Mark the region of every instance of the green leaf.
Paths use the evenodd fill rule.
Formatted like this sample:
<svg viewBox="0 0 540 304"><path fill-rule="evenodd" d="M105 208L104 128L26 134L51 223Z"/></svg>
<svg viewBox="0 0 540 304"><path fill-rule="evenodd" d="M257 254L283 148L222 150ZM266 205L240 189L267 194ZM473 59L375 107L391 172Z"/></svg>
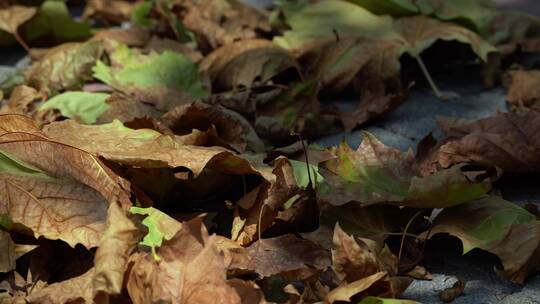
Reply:
<svg viewBox="0 0 540 304"><path fill-rule="evenodd" d="M0 173L7 173L11 175L34 177L38 178L47 179L51 178L44 172L34 167L19 160L3 151L0 150Z"/></svg>
<svg viewBox="0 0 540 304"><path fill-rule="evenodd" d="M153 24L152 20L149 17L150 12L152 8L152 2L148 1L144 1L136 5L132 13L131 19L134 24L143 27L151 27Z"/></svg>
<svg viewBox="0 0 540 304"><path fill-rule="evenodd" d="M393 43L401 51L397 52L398 57L407 52L415 57L431 46L438 40L456 40L462 43L469 44L478 56L483 60L487 60L487 53L496 51L496 49L473 32L465 28L449 23L444 23L437 20L421 16L401 18L394 21L390 16L382 16L376 15L363 7L344 0L326 0L307 5L307 1L299 1L292 4L286 4L281 7L286 22L289 26L290 30L285 31L282 36L275 37L274 41L281 46L288 49L298 50L309 46L318 41L344 38L349 37L360 37L378 39Z"/></svg>
<svg viewBox="0 0 540 304"><path fill-rule="evenodd" d="M154 259L158 261L162 259L156 254L156 248L160 247L163 241L172 239L176 233L180 230L182 224L159 210L152 207L147 208L131 207L129 211L133 214L146 215L142 222L142 224L148 228L148 232L145 236L140 244L151 248Z"/></svg>
<svg viewBox="0 0 540 304"><path fill-rule="evenodd" d="M312 164L306 165L306 163L290 159L289 162L291 163L296 181L298 185L303 188L307 187L309 183L309 177L311 177L313 183L313 187L318 190L319 193L325 193L329 190L323 176L319 172L319 167ZM308 177L308 167L310 174Z"/></svg>
<svg viewBox="0 0 540 304"><path fill-rule="evenodd" d="M536 217L524 209L514 204L496 196L490 196L485 198L455 207L446 209L441 212L435 220L435 225L433 233L445 232L459 237L463 242L463 253L466 253L475 248L488 249L505 238L513 227L536 221Z"/></svg>
<svg viewBox="0 0 540 304"><path fill-rule="evenodd" d="M41 110L49 108L59 109L62 115L69 118L77 119L87 124L92 124L110 107L106 102L110 95L103 93L77 92L64 92L66 93L59 94L48 100L39 108Z"/></svg>
<svg viewBox="0 0 540 304"><path fill-rule="evenodd" d="M208 94L205 90L200 79L197 65L184 55L177 53L166 51L161 54L152 53L148 55L141 54L134 50L130 49L125 44L117 44L114 52L110 55L113 66L109 66L99 60L93 69L94 77L115 88L129 94L133 94L139 96L142 101L153 103L157 103L158 108L162 108L167 106L166 104L172 102L170 94L187 95L194 99L206 97Z"/></svg>
<svg viewBox="0 0 540 304"><path fill-rule="evenodd" d="M419 13L419 8L413 4L410 0L347 0L350 2L358 5L363 7L367 9L375 14L382 15L403 16L407 16Z"/></svg>
<svg viewBox="0 0 540 304"><path fill-rule="evenodd" d="M89 24L85 22L78 22L73 20L66 5L63 1L58 1L50 0L42 3L41 7L39 9L37 16L24 25L24 37L29 41L44 37L51 37L57 43L68 41L78 41L83 40L91 36L91 29Z"/></svg>
<svg viewBox="0 0 540 304"><path fill-rule="evenodd" d="M365 36L383 38L400 38L393 30L392 18L388 16L378 16L359 6L345 1L335 0L328 0L309 4L308 1L293 1L290 3L285 3L281 8L286 22L289 26L290 30L284 32L282 36L274 38L275 43L287 49L298 49L318 39L323 39L335 37L336 33L341 37L362 35Z"/></svg>

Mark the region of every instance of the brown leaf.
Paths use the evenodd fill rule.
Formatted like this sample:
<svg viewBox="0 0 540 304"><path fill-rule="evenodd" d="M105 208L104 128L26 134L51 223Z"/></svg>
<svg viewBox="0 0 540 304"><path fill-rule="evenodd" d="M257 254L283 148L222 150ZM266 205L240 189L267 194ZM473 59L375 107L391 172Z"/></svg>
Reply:
<svg viewBox="0 0 540 304"><path fill-rule="evenodd" d="M203 55L196 48L189 44L184 44L172 39L164 38L160 38L156 36L152 36L150 40L144 47L144 51L149 53L152 52L162 53L167 50L173 52L182 54L188 57L194 62L198 62L203 59Z"/></svg>
<svg viewBox="0 0 540 304"><path fill-rule="evenodd" d="M510 84L507 95L507 100L512 106L519 107L528 107L533 105L537 103L540 99L540 71L535 70L527 71L520 70L518 71L510 72L510 78L511 76Z"/></svg>
<svg viewBox="0 0 540 304"><path fill-rule="evenodd" d="M212 146L221 146L235 150L241 153L247 150L255 152L262 152L264 149L264 145L249 122L239 114L233 111L218 105L211 105L201 102L196 102L179 106L163 115L162 119L167 127L169 127L176 135L185 135L191 133L193 129L205 131L215 126L217 138L209 139L208 144Z"/></svg>
<svg viewBox="0 0 540 304"><path fill-rule="evenodd" d="M261 290L258 285L251 281L246 281L234 278L227 281L228 284L235 289L236 292L239 296L242 304L263 304L267 303Z"/></svg>
<svg viewBox="0 0 540 304"><path fill-rule="evenodd" d="M98 249L95 254L94 263L94 272L92 281L94 298L98 294L115 295L121 293L123 285L125 273L127 269L129 257L136 247L139 242L142 238L142 234L138 227L126 216L126 211L121 208L118 204L114 203L109 206L107 221L107 230L105 230Z"/></svg>
<svg viewBox="0 0 540 304"><path fill-rule="evenodd" d="M16 34L19 27L27 21L31 19L37 12L37 8L17 5L13 5L8 8L0 9L0 29L7 32L12 34Z"/></svg>
<svg viewBox="0 0 540 304"><path fill-rule="evenodd" d="M536 220L536 217L520 207L495 196L490 196L458 206L444 209L434 220L434 226L431 231L431 236L440 233L447 233L458 238L462 241L464 254L475 248L482 249L498 256L503 267L498 273L516 283L522 284L527 277L540 269L540 265L537 261L540 243L540 222ZM495 221L499 224L494 225Z"/></svg>
<svg viewBox="0 0 540 304"><path fill-rule="evenodd" d="M257 38L257 31L270 32L271 28L264 13L245 4L240 1L234 0L225 0L207 1L203 2L191 0L176 1L176 4L187 11L183 17L182 20L186 27L197 35L199 41L202 45L202 49L215 49L219 47L233 42L237 40L253 38Z"/></svg>
<svg viewBox="0 0 540 304"><path fill-rule="evenodd" d="M64 90L81 88L85 81L91 79L91 70L101 56L103 51L102 45L100 41L91 41L84 43L66 43L53 48L46 53L46 55L29 70L27 78L28 85L33 87L46 94L57 93Z"/></svg>
<svg viewBox="0 0 540 304"><path fill-rule="evenodd" d="M129 186L128 182L116 175L92 154L76 148L50 140L36 128L31 119L18 115L1 115L0 120L0 149L5 160L18 162L21 169L3 171L0 178L0 207L1 213L7 214L13 222L22 224L31 229L36 237L43 236L50 239L61 239L74 247L78 242L89 248L97 245L105 228L105 219L109 203L118 203L125 207L131 205L128 193Z"/></svg>
<svg viewBox="0 0 540 304"><path fill-rule="evenodd" d="M537 130L540 123L540 110L532 109L527 113L523 115L509 113L483 119L470 123L453 127L445 132L450 138L440 147L437 153L436 161L445 167L458 163L467 162L486 167L496 166L508 172L534 172L540 170L540 138Z"/></svg>
<svg viewBox="0 0 540 304"><path fill-rule="evenodd" d="M272 173L275 178L267 178L261 185L245 195L237 204L240 208L234 222L240 225L234 227L235 240L243 245L248 245L258 238L259 229L261 235L271 228L281 211L286 212L282 214L282 218L289 216L291 220L297 212L286 214L287 210L281 210L284 204L293 198L300 202L305 200L313 207L313 203L316 203L316 199L300 187L298 186L291 163L285 157L280 157L274 163L274 167ZM308 218L305 222L305 228L310 231L317 228L312 228L313 224L317 225L318 219L318 213L306 212ZM300 208L309 211L313 211L313 208ZM275 234L280 231L274 231L273 235L277 235ZM298 224L298 222L291 222L291 224Z"/></svg>
<svg viewBox="0 0 540 304"><path fill-rule="evenodd" d="M256 39L243 40L222 46L204 58L200 66L201 70L209 76L213 83L213 89L224 90L236 89L240 87L244 87L251 88L256 82L258 86L266 84L273 78L286 70L292 69L296 73L297 77L300 73L300 68L292 54L268 40Z"/></svg>
<svg viewBox="0 0 540 304"><path fill-rule="evenodd" d="M99 155L111 161L133 166L148 168L166 168L185 167L191 170L196 178L205 167L213 168L221 172L231 174L264 174L266 166L255 157L249 159L238 156L231 151L220 147L203 147L184 145L173 137L148 129L133 130L125 127L118 121L114 121L110 124L97 126L91 125L82 125L70 120L56 122L47 126L44 131L48 136L62 142Z"/></svg>
<svg viewBox="0 0 540 304"><path fill-rule="evenodd" d="M172 303L241 303L241 299L235 289L226 282L226 269L223 256L216 247L214 237L210 237L202 223L203 217L198 217L190 221L183 223L182 228L172 239L164 242L157 250L158 255L163 259L159 262L155 261L149 253L140 254L134 258L127 285L128 291L133 303L159 303L163 302Z"/></svg>
<svg viewBox="0 0 540 304"><path fill-rule="evenodd" d="M15 87L11 93L10 98L7 104L3 105L0 109L0 113L15 113L31 115L36 111L37 107L36 103L44 98L43 94L39 93L36 89L25 85L20 85Z"/></svg>
<svg viewBox="0 0 540 304"><path fill-rule="evenodd" d="M83 13L83 17L90 18L101 19L114 24L120 24L123 22L130 21L131 16L136 3L128 1L114 0L88 0L85 9Z"/></svg>
<svg viewBox="0 0 540 304"><path fill-rule="evenodd" d="M458 297L462 295L465 288L466 284L464 281L460 280L456 281L453 286L445 289L440 292L439 295L440 300L444 302L451 302L457 298Z"/></svg>
<svg viewBox="0 0 540 304"><path fill-rule="evenodd" d="M16 258L17 258L15 250L15 245L9 233L0 230L0 273L10 272L11 270L15 269L16 265Z"/></svg>
<svg viewBox="0 0 540 304"><path fill-rule="evenodd" d="M143 47L149 42L150 38L150 31L147 29L139 27L132 27L125 29L109 28L100 30L90 39L93 41L97 41L114 40L127 45L131 47ZM123 1L116 1L119 2L125 2Z"/></svg>
<svg viewBox="0 0 540 304"><path fill-rule="evenodd" d="M325 300L329 303L333 303L337 301L343 301L350 302L352 297L366 290L372 286L372 285L386 277L388 275L384 272L378 272L376 273L356 281L346 284L340 286L330 291L327 295Z"/></svg>
<svg viewBox="0 0 540 304"><path fill-rule="evenodd" d="M330 265L330 257L328 252L309 241L298 238L291 234L287 234L279 237L259 240L247 248L247 252L248 260L240 264L233 265L230 267L254 271L263 277L269 277L275 275L280 275L292 281L302 280L307 279L326 270Z"/></svg>
<svg viewBox="0 0 540 304"><path fill-rule="evenodd" d="M333 267L339 278L347 282L351 282L356 281L381 271L385 271L391 275L397 274L397 259L388 249L383 247L375 241L368 239L357 239L353 236L347 235L340 227L337 223L334 230L333 248L332 253Z"/></svg>
<svg viewBox="0 0 540 304"><path fill-rule="evenodd" d="M61 282L52 284L36 291L31 292L26 299L29 303L50 304L65 304L88 303L93 303L92 290L92 280L95 269L91 269L80 276Z"/></svg>

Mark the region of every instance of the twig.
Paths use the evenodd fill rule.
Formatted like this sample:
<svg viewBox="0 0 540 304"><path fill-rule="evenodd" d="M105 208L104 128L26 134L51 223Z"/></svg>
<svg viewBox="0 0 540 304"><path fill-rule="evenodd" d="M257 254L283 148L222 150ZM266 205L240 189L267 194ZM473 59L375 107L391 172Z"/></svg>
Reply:
<svg viewBox="0 0 540 304"><path fill-rule="evenodd" d="M429 72L420 55L416 55L415 58L419 65L431 88L437 98L442 100L446 99L444 95L439 89L432 78Z"/></svg>

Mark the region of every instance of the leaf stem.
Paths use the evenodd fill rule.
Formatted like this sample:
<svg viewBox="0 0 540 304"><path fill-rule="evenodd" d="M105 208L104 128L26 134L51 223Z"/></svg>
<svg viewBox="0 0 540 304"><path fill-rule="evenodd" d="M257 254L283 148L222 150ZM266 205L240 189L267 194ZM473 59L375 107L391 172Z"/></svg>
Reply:
<svg viewBox="0 0 540 304"><path fill-rule="evenodd" d="M14 37L17 41L25 50L28 54L29 55L31 56L31 50L27 43L26 43L18 33L16 30L13 34Z"/></svg>
<svg viewBox="0 0 540 304"><path fill-rule="evenodd" d="M416 55L415 58L419 65L432 90L436 96L437 98L442 100L446 98L444 96L441 92L435 83L422 59L420 55Z"/></svg>
<svg viewBox="0 0 540 304"><path fill-rule="evenodd" d="M410 226L419 215L422 214L423 210L420 210L409 220L402 234L401 244L400 245L398 257L398 261L401 261L401 258L404 244L406 235L408 234L407 232L410 227Z"/></svg>

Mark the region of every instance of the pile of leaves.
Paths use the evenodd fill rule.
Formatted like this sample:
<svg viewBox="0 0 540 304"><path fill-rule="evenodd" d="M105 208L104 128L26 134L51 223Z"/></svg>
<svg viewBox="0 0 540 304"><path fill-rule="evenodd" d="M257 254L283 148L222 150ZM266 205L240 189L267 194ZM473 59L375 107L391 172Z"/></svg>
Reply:
<svg viewBox="0 0 540 304"><path fill-rule="evenodd" d="M540 52L540 20L522 14L498 11L487 1L459 0L373 0L277 1L271 11L257 9L237 0L160 0L147 1L87 0L81 18L73 18L67 6L80 7L81 1L0 1L0 45L20 45L28 51L32 64L1 84L0 124L0 303L335 303L416 303L412 300L397 300L414 278L429 279L430 275L423 267L425 245L434 235L449 234L461 240L464 254L476 248L499 257L498 275L520 284L540 270L540 224L537 205L521 207L498 196L493 184L501 175L540 171L540 108L540 71L504 70L516 52ZM446 137L439 142L428 134L414 152L392 149L367 132L357 150L344 143L334 147L321 147L308 142L322 136L357 129L406 102L411 83L400 71L405 57L413 60L440 99L448 96L438 89L421 54L441 42L465 64L483 65L486 84L507 83L512 112L476 121L442 118L440 124ZM355 100L347 110L322 101L326 98Z"/></svg>

